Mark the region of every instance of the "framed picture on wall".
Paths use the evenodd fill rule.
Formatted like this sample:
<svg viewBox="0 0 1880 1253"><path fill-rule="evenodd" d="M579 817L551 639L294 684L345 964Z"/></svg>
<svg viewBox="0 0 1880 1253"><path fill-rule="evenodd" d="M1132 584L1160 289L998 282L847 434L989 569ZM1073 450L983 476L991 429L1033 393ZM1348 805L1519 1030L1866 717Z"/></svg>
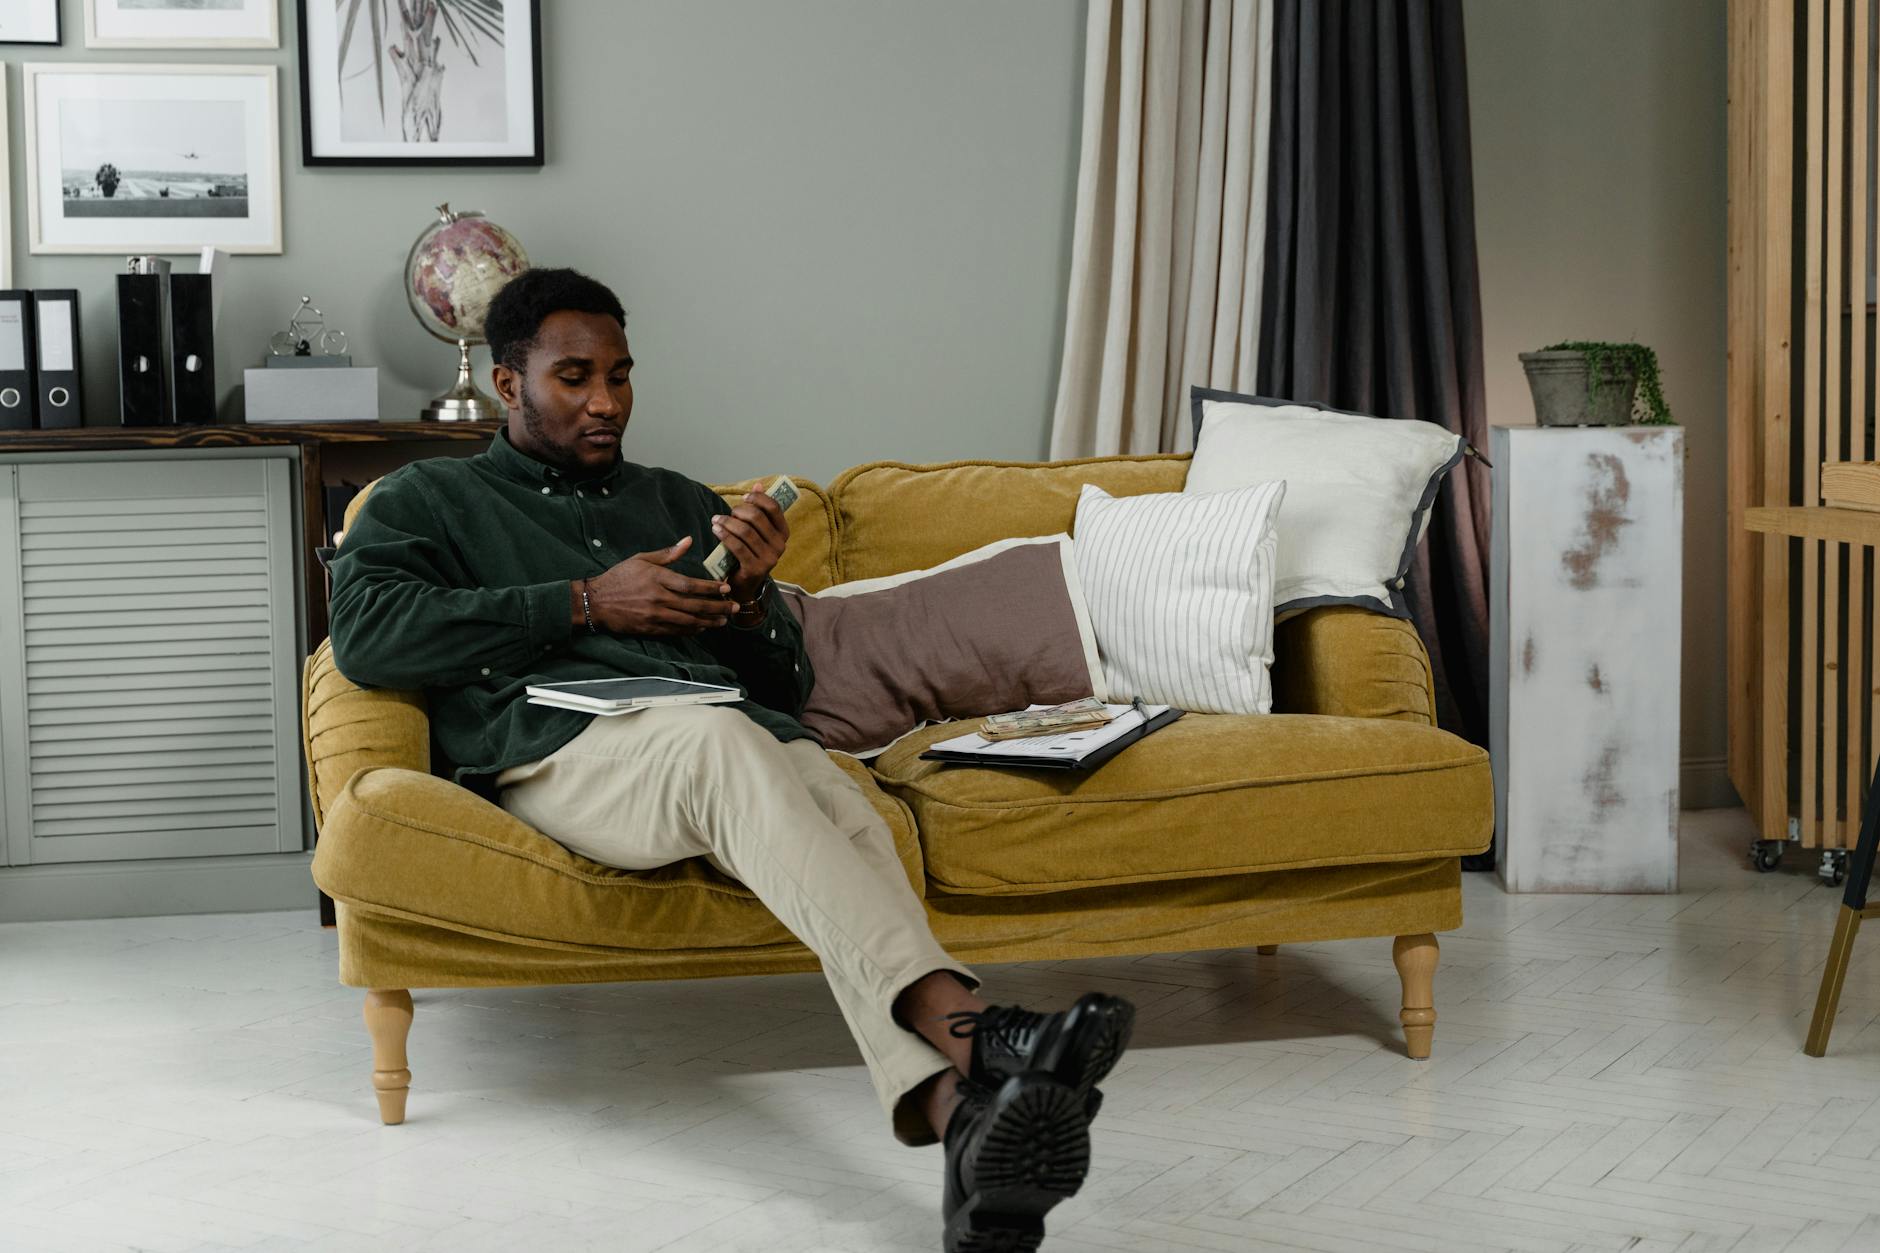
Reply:
<svg viewBox="0 0 1880 1253"><path fill-rule="evenodd" d="M269 65L184 65L68 63L24 65L25 133L30 252L187 254L211 245L232 253L280 253L282 238L276 67Z"/></svg>
<svg viewBox="0 0 1880 1253"><path fill-rule="evenodd" d="M279 46L278 0L85 0L86 47L100 48L275 48Z"/></svg>
<svg viewBox="0 0 1880 1253"><path fill-rule="evenodd" d="M506 165L539 166L544 162L540 41L540 0L298 0L303 164L308 165Z"/></svg>
<svg viewBox="0 0 1880 1253"><path fill-rule="evenodd" d="M0 44L58 45L62 43L62 31L59 0L8 0L0 5Z"/></svg>
<svg viewBox="0 0 1880 1253"><path fill-rule="evenodd" d="M14 269L12 261L11 195L0 195L0 289L11 289L14 285ZM9 122L7 112L6 65L0 62L0 187L12 188L12 165L8 146Z"/></svg>

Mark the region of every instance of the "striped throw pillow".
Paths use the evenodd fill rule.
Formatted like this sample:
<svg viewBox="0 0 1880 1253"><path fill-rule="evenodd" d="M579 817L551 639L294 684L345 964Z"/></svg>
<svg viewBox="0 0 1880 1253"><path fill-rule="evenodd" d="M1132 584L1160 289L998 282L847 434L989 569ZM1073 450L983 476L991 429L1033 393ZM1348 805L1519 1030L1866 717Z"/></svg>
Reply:
<svg viewBox="0 0 1880 1253"><path fill-rule="evenodd" d="M1090 483L1083 486L1075 516L1074 547L1110 701L1142 700L1197 712L1259 714L1270 713L1276 519L1287 485L1279 480L1211 494L1160 493L1116 498Z"/></svg>

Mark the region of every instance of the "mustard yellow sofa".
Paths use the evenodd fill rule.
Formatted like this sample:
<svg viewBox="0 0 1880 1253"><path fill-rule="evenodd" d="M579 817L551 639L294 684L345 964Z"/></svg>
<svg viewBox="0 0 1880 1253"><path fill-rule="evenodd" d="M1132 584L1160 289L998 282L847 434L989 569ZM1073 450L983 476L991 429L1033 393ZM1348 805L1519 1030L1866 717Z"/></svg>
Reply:
<svg viewBox="0 0 1880 1253"><path fill-rule="evenodd" d="M940 943L969 964L1193 950L1393 936L1409 1056L1430 1055L1437 933L1461 924L1459 857L1487 847L1493 819L1487 754L1435 726L1429 660L1410 624L1356 609L1326 606L1283 623L1278 633L1273 716L1189 715L1088 775L985 769L920 761L920 750L958 728L928 726L869 764L833 753L886 821ZM813 971L818 963L744 887L694 860L647 872L616 871L576 856L475 794L431 773L425 703L420 693L360 690L338 673L326 643L305 663L304 728L310 788L319 830L313 877L337 903L340 980L365 990L381 1118L404 1118L411 988L549 984ZM1039 463L863 464L825 488L804 479L779 577L808 588L927 567L999 538L1069 531L1083 482L1120 496L1181 489L1189 457L1150 455ZM719 489L731 499L760 479Z"/></svg>

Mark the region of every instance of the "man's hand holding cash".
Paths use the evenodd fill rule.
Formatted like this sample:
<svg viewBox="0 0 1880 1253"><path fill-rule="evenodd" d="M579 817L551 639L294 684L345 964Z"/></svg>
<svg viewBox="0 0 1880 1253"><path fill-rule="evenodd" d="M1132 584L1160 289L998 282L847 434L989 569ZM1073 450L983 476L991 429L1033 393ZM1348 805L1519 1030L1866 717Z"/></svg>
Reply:
<svg viewBox="0 0 1880 1253"><path fill-rule="evenodd" d="M781 476L764 491L749 491L729 514L713 516L712 531L720 542L704 563L710 575L726 579L733 600L743 604L755 601L763 590L766 581L784 552L790 531L784 513L797 498L797 490L787 476Z"/></svg>
<svg viewBox="0 0 1880 1253"><path fill-rule="evenodd" d="M768 577L785 550L789 529L782 513L798 496L787 476L773 482L767 492L751 492L727 515L713 515L712 531L721 541L705 561L711 581L688 578L668 568L692 547L691 535L666 548L633 555L600 575L573 583L572 621L593 631L659 636L691 635L728 624L751 625L768 609L760 600ZM736 616L740 606L747 606L745 621Z"/></svg>

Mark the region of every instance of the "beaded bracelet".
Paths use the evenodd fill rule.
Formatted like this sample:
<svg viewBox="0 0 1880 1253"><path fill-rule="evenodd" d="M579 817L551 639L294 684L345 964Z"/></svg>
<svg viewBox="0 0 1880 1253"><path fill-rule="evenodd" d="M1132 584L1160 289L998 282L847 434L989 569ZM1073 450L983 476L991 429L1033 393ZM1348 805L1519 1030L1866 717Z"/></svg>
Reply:
<svg viewBox="0 0 1880 1253"><path fill-rule="evenodd" d="M591 614L590 580L584 578L581 582L581 590L583 617L587 629L590 634L597 633Z"/></svg>

